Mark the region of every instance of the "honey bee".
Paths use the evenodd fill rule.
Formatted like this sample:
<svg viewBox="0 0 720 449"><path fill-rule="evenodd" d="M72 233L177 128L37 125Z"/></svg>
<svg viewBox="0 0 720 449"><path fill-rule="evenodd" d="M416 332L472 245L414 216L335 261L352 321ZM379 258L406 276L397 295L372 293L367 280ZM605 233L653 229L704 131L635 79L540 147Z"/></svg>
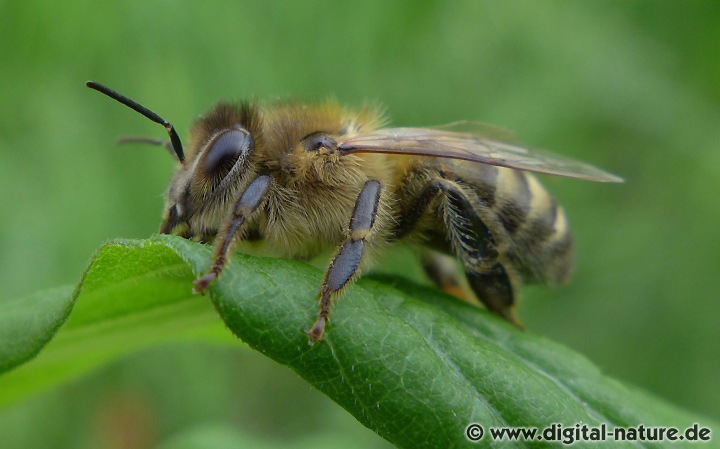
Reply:
<svg viewBox="0 0 720 449"><path fill-rule="evenodd" d="M453 293L459 291L451 256L460 261L471 290L488 309L521 328L514 311L521 282L561 283L568 280L573 268L573 241L564 211L531 172L604 182L622 182L621 178L587 164L496 140L455 126L432 128L385 127L381 112L368 106L353 112L332 102L311 106L289 102L264 107L252 102L234 103L220 102L193 123L187 155L173 126L149 109L96 82L86 84L164 126L171 140L133 139L166 146L179 163L167 189L161 233L171 233L215 244L213 261L206 274L194 281L194 290L201 293L221 274L237 241L262 240L289 258L308 258L337 247L320 288L317 320L305 331L311 344L323 340L333 301L357 276L366 254L393 243L404 242L420 246L424 250L423 265L430 278L440 287Z"/></svg>

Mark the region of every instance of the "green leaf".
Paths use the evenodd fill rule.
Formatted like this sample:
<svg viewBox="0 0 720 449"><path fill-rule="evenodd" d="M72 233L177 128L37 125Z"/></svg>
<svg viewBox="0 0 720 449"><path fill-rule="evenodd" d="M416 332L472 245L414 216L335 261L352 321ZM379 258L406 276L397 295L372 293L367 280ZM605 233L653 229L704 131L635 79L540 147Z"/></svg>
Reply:
<svg viewBox="0 0 720 449"><path fill-rule="evenodd" d="M153 344L185 338L230 342L234 340L224 327L210 304L199 296L191 294L190 283L193 278L189 267L167 246L157 241L118 241L104 246L96 253L77 288L66 287L36 294L26 298L0 303L0 374L24 362L29 362L0 376L0 405L11 403L75 377L131 351ZM42 349L40 356L32 359Z"/></svg>
<svg viewBox="0 0 720 449"><path fill-rule="evenodd" d="M72 309L72 287L66 286L35 294L28 298L0 303L1 310L0 317L0 374L34 357L40 350L53 336Z"/></svg>
<svg viewBox="0 0 720 449"><path fill-rule="evenodd" d="M171 437L156 449L242 449L246 448L287 449L304 449L308 448L317 449L334 449L340 447L344 449L367 448L362 441L347 441L346 436L330 428L325 432L304 436L293 441L268 439L263 439L250 435L242 433L226 424L204 424L183 431Z"/></svg>
<svg viewBox="0 0 720 449"><path fill-rule="evenodd" d="M553 423L619 426L671 426L683 428L696 422L712 428L713 423L679 410L643 392L606 377L586 359L564 347L528 332L519 331L479 308L464 304L442 293L395 278L364 279L348 289L335 306L324 343L310 347L302 330L314 322L322 272L301 262L237 255L219 281L210 287L210 299L228 327L247 344L292 369L355 416L358 420L399 447L422 447L477 446L465 438L466 425L475 422L486 426L548 426ZM160 235L149 240L110 243L97 252L75 293L75 307L60 332L37 358L0 377L0 404L19 398L143 345L184 336L228 341L207 299L190 294L191 279L203 272L210 262L211 248L176 237ZM6 369L35 355L67 315L67 289L43 297L38 295L25 302L12 302L0 309L0 336L12 349L1 353L0 365ZM23 336L23 325L10 326L14 319L6 317L6 309L32 324L32 337ZM509 447L540 446L542 442L504 442ZM37 311L41 302L53 303L53 307ZM614 443L614 447L638 446L634 443Z"/></svg>

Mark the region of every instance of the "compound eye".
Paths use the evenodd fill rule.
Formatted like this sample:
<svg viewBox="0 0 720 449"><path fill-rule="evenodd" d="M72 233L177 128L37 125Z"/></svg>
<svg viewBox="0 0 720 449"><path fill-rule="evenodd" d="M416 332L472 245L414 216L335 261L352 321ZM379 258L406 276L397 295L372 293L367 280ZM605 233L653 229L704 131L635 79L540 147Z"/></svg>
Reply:
<svg viewBox="0 0 720 449"><path fill-rule="evenodd" d="M233 129L224 132L217 137L206 152L203 158L202 164L203 170L208 176L215 178L224 178L231 170L240 159L245 159L247 155L252 147L252 138L248 132L244 130Z"/></svg>
<svg viewBox="0 0 720 449"><path fill-rule="evenodd" d="M323 149L332 153L337 149L337 142L325 134L318 132L310 134L302 139L301 143L303 147L306 151L319 151Z"/></svg>

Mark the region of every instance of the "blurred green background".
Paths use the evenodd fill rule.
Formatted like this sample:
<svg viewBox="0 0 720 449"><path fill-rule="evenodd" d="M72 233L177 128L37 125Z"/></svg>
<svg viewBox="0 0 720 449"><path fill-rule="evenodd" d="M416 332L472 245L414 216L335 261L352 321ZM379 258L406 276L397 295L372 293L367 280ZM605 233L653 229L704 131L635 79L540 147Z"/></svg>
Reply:
<svg viewBox="0 0 720 449"><path fill-rule="evenodd" d="M109 2L36 0L32 2L0 2L0 301L54 286L76 283L94 249L111 237L147 237L158 229L163 192L174 165L166 153L155 148L114 146L115 137L128 133L164 137L162 128L83 86L87 79L101 80L170 119L184 138L190 122L218 99L294 97L309 101L333 96L350 105L379 100L396 125L434 125L465 119L481 120L513 130L522 142L587 161L627 178L626 185L607 185L555 178L543 178L568 212L577 240L577 272L572 284L558 288L526 286L519 314L532 332L556 339L586 355L610 375L640 386L676 404L716 419L720 418L720 229L720 5L715 1L573 1L443 2L389 1L349 2L340 7L329 1L282 2ZM375 446L386 443L289 371L239 345L230 348L181 343L139 352L71 384L0 411L0 431L6 448L108 448L193 447L192 442L215 442L210 448L292 444L298 447Z"/></svg>

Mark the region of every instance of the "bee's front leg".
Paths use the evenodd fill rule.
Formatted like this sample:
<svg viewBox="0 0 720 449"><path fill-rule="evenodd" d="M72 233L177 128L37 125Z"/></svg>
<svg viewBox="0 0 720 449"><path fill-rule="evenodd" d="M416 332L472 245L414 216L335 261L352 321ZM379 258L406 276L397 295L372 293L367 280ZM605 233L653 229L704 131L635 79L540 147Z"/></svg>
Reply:
<svg viewBox="0 0 720 449"><path fill-rule="evenodd" d="M206 274L194 282L195 290L199 293L203 293L207 288L220 273L227 263L232 243L236 240L235 237L243 225L250 217L263 203L270 189L272 181L271 177L267 175L261 175L252 181L245 190L233 208L229 221L218 234L215 241L214 263Z"/></svg>
<svg viewBox="0 0 720 449"><path fill-rule="evenodd" d="M305 331L308 336L310 345L323 339L325 326L329 319L329 314L332 296L341 290L350 282L357 272L363 255L366 242L372 235L380 198L381 184L375 180L369 180L364 185L356 201L350 221L348 237L336 254L329 266L321 290L318 317L313 326Z"/></svg>

